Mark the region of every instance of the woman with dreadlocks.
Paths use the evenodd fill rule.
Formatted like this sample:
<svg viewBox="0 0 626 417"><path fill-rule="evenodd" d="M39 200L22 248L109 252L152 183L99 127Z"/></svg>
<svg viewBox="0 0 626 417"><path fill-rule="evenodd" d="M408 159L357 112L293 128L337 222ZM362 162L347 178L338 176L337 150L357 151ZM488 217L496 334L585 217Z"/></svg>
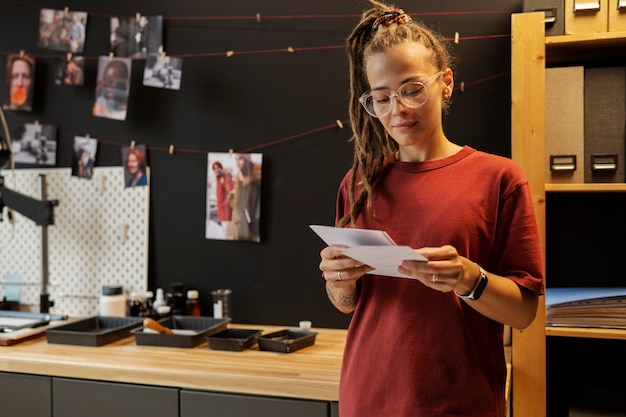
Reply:
<svg viewBox="0 0 626 417"><path fill-rule="evenodd" d="M441 38L402 10L371 0L372 8L366 12L347 40L351 91L350 111L354 148L354 163L338 189L336 226L385 230L398 245L410 246L428 261L403 261L397 271L414 279L375 275L373 268L343 255L341 246L330 246L322 249L320 265L330 301L342 312L352 313L344 353L339 393L340 417L388 417L429 416L504 417L506 369L503 345L503 325L523 330L535 319L539 295L544 293L541 249L530 190L521 169L509 158L488 154L450 140L442 128L442 113L447 110L455 85L450 56Z"/></svg>

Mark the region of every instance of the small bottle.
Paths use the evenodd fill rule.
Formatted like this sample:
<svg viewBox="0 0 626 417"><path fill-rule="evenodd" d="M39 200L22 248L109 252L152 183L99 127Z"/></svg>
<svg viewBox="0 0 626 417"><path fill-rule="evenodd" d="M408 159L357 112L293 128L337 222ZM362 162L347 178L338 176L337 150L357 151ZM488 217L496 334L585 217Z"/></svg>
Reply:
<svg viewBox="0 0 626 417"><path fill-rule="evenodd" d="M165 296L169 303L167 304L171 306L171 311L172 315L186 315L186 305L185 284L176 282L169 285L173 293L169 293Z"/></svg>
<svg viewBox="0 0 626 417"><path fill-rule="evenodd" d="M127 303L126 298L123 293L123 286L105 286L102 287L102 295L99 300L99 315L104 316L125 317L127 309L126 308Z"/></svg>
<svg viewBox="0 0 626 417"><path fill-rule="evenodd" d="M146 291L143 298L144 298L143 302L142 313L141 312L142 317L149 317L154 319L157 315L156 311L154 309L152 300L154 295L152 291Z"/></svg>
<svg viewBox="0 0 626 417"><path fill-rule="evenodd" d="M153 308L157 311L160 306L164 306L167 305L164 292L162 288L157 288L156 293L156 297L153 303Z"/></svg>
<svg viewBox="0 0 626 417"><path fill-rule="evenodd" d="M191 316L201 316L201 307L199 297L199 290L187 290L186 311L186 315Z"/></svg>
<svg viewBox="0 0 626 417"><path fill-rule="evenodd" d="M138 317L142 315L143 305L143 301L140 292L131 292L129 310L129 316L134 317Z"/></svg>

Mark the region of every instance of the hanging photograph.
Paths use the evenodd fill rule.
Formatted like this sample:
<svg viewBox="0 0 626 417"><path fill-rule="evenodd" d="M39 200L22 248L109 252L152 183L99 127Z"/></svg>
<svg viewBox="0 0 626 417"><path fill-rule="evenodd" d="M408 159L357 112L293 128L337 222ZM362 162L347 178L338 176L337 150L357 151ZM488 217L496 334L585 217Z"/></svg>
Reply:
<svg viewBox="0 0 626 417"><path fill-rule="evenodd" d="M124 163L124 174L125 188L140 186L148 186L147 161L146 145L136 145L132 147L126 147L122 149L122 160Z"/></svg>
<svg viewBox="0 0 626 417"><path fill-rule="evenodd" d="M35 72L35 62L34 58L26 54L21 53L19 54L9 54L7 60L6 84L5 99L3 105L3 109L7 110L28 111L32 110L34 88Z"/></svg>
<svg viewBox="0 0 626 417"><path fill-rule="evenodd" d="M57 60L54 80L56 85L63 85L82 86L84 83L84 58L80 56L73 56L69 55L67 59L61 59Z"/></svg>
<svg viewBox="0 0 626 417"><path fill-rule="evenodd" d="M39 124L25 123L19 125L13 129L12 140L12 149L15 163L20 163L51 166L56 164L57 140L57 126Z"/></svg>
<svg viewBox="0 0 626 417"><path fill-rule="evenodd" d="M95 103L93 109L94 116L118 120L126 120L132 63L130 58L110 58L107 56L100 56L99 61Z"/></svg>
<svg viewBox="0 0 626 417"><path fill-rule="evenodd" d="M205 235L206 239L234 240L259 242L260 240L262 153L208 153L207 184L207 207Z"/></svg>
<svg viewBox="0 0 626 417"><path fill-rule="evenodd" d="M96 154L98 141L96 139L85 137L80 137L78 136L74 138L72 169L71 175L81 178L92 179L93 175L93 170L95 163Z"/></svg>
<svg viewBox="0 0 626 417"><path fill-rule="evenodd" d="M46 49L75 53L82 53L84 49L86 33L87 13L83 12L48 9L41 9L40 16L38 47Z"/></svg>
<svg viewBox="0 0 626 417"><path fill-rule="evenodd" d="M151 54L147 56L144 72L143 85L147 86L177 90L180 89L182 74L182 59L155 54Z"/></svg>
<svg viewBox="0 0 626 417"><path fill-rule="evenodd" d="M135 18L123 18L115 17L111 18L111 52L117 57L145 57L149 54L161 54L163 51L162 36L163 30L163 21L162 16L142 16L138 14Z"/></svg>

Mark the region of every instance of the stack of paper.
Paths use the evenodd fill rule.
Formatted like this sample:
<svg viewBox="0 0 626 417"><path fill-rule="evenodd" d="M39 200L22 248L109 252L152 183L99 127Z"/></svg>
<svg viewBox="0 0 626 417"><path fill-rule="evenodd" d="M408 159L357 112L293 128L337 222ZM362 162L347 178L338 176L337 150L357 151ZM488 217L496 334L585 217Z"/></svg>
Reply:
<svg viewBox="0 0 626 417"><path fill-rule="evenodd" d="M557 326L592 327L609 328L626 328L626 287L597 287L585 288L578 287L574 288L547 288L546 293L546 325Z"/></svg>
<svg viewBox="0 0 626 417"><path fill-rule="evenodd" d="M402 274L397 271L399 265L405 260L428 261L424 256L417 253L410 246L398 246L385 231L353 228L341 228L319 225L309 225L326 244L346 246L342 254L375 268L371 273L386 276L406 278L414 278L407 275Z"/></svg>

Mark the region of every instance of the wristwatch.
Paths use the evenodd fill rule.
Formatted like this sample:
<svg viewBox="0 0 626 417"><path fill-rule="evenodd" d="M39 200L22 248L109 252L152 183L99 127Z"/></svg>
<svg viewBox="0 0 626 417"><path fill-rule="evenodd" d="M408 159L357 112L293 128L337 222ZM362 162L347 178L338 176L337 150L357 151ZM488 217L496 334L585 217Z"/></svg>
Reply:
<svg viewBox="0 0 626 417"><path fill-rule="evenodd" d="M469 294L465 295L461 295L455 291L455 293L459 298L473 300L478 300L482 294L486 286L487 286L488 280L486 273L480 265L476 264L479 269L480 275L478 280L474 287Z"/></svg>

